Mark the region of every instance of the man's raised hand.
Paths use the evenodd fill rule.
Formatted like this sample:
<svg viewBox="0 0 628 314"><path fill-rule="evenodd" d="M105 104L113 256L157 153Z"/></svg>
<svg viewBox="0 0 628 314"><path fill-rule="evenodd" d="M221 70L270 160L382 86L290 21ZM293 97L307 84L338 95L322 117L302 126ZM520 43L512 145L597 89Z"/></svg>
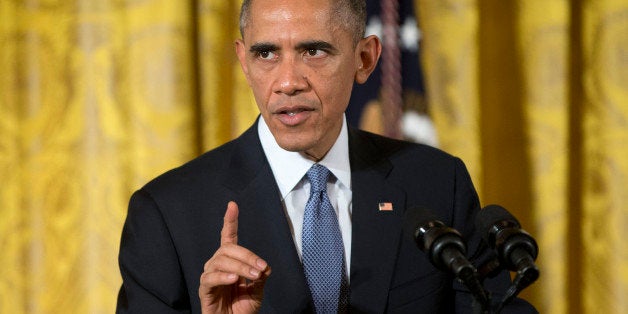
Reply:
<svg viewBox="0 0 628 314"><path fill-rule="evenodd" d="M205 264L203 273L200 278L199 293L202 313L253 313L258 311L261 305L264 283L272 271L264 260L244 247L238 246L238 205L232 201L228 203L221 235L221 246Z"/></svg>

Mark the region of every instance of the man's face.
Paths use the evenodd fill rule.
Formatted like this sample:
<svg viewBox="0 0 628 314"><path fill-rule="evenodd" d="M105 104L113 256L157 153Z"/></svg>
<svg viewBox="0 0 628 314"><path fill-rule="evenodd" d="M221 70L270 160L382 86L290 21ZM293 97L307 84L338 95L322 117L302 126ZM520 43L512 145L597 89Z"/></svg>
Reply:
<svg viewBox="0 0 628 314"><path fill-rule="evenodd" d="M259 0L253 2L248 24L244 31L243 39L236 42L237 54L262 116L265 120L279 146L287 150L305 153L312 159L321 159L334 143L340 131L343 120L343 114L348 104L354 80L362 81L366 79L356 73L361 71L363 62L360 51L361 42L356 49L352 39L352 34L337 21L331 20L329 0Z"/></svg>

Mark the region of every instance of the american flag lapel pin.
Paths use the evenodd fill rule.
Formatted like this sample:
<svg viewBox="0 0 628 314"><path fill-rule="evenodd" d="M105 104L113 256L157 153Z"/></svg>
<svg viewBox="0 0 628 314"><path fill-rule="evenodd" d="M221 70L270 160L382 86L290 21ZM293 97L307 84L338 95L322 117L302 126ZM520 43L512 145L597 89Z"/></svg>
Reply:
<svg viewBox="0 0 628 314"><path fill-rule="evenodd" d="M379 206L379 211L393 211L393 208L392 203L388 202L382 202L378 204Z"/></svg>

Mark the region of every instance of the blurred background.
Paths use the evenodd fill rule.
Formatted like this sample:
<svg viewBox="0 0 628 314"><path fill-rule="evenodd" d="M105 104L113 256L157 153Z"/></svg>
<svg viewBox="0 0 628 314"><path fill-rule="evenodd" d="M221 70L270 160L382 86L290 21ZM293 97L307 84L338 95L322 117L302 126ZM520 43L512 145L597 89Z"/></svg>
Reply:
<svg viewBox="0 0 628 314"><path fill-rule="evenodd" d="M239 135L256 119L258 111L235 58L234 45L240 1L210 0L0 0L0 313L113 313L121 280L117 265L119 240L130 194L155 176ZM539 242L541 278L522 294L543 313L628 313L628 0L400 0L393 13L380 11L380 0L369 0L369 33L382 35L392 27L394 40L388 40L381 67L368 84L387 82L384 89L357 86L347 116L351 124L388 135L426 142L462 158L468 167L484 205L498 203L509 209Z"/></svg>

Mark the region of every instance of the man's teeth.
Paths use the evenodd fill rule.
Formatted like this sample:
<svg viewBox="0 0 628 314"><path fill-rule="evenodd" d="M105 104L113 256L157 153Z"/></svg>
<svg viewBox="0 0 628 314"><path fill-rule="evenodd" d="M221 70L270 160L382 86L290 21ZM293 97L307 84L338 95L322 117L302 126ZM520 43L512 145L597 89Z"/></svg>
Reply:
<svg viewBox="0 0 628 314"><path fill-rule="evenodd" d="M308 111L305 109L296 109L292 111L285 110L287 111L282 111L281 113L289 116L292 117L305 111Z"/></svg>

